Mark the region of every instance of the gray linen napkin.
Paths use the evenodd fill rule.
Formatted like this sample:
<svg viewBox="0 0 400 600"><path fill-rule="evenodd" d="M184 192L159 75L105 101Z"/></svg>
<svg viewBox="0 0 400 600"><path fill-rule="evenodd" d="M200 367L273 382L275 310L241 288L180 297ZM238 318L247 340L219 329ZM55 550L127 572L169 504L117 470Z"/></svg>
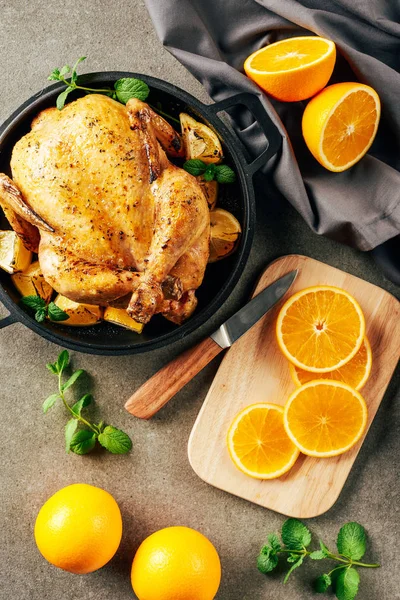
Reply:
<svg viewBox="0 0 400 600"><path fill-rule="evenodd" d="M259 97L266 111L277 125L283 137L282 150L266 164L263 171L274 183L279 193L290 201L314 231L363 250L370 250L380 245L380 259L385 269L385 241L400 234L400 3L375 0L145 0L157 32L165 47L201 81L213 99L217 101L240 92L251 92ZM312 33L330 38L337 44L338 56L331 84L340 81L361 81L374 87L382 100L382 115L377 137L368 154L356 165L344 173L332 173L324 169L310 154L301 136L301 118L306 102L281 103L270 98L243 74L243 62L249 54L267 44L289 37ZM265 143L260 129L247 114L236 110L233 125L242 140L255 155L260 153ZM400 252L392 252L391 261L398 259L392 278L400 274ZM258 196L263 193L259 185Z"/></svg>

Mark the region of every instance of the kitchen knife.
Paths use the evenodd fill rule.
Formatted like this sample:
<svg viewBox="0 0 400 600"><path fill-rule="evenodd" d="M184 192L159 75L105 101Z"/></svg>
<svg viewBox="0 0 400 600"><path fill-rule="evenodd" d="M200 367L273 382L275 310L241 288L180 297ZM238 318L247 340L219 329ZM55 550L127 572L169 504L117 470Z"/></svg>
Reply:
<svg viewBox="0 0 400 600"><path fill-rule="evenodd" d="M246 332L269 310L285 295L297 276L297 269L281 277L262 291L225 322L217 331L194 347L189 349L161 369L137 390L129 399L125 405L126 410L135 416L144 419L149 419L157 412L216 356L225 349L229 347Z"/></svg>

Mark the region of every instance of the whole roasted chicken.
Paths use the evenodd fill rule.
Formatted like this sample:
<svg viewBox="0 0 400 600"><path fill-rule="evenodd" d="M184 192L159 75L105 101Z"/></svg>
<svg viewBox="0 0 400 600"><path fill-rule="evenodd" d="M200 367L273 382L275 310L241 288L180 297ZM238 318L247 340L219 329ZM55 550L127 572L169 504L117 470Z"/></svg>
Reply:
<svg viewBox="0 0 400 600"><path fill-rule="evenodd" d="M182 139L168 123L143 102L132 98L125 106L103 95L91 94L70 103L61 111L55 108L44 110L33 121L31 131L14 146L11 162L12 179L0 174L0 203L10 224L30 250L37 252L44 277L57 292L77 302L125 307L130 315L139 322L147 323L155 313L161 313L169 320L180 323L192 313L197 303L195 291L202 282L209 254L210 217L206 199L196 179L170 162L166 156L183 156Z"/></svg>

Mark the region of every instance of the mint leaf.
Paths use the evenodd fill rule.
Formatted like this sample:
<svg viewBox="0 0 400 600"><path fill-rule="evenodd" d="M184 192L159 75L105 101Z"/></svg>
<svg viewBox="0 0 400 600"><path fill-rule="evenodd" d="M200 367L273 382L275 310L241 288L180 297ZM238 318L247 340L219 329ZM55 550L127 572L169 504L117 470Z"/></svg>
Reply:
<svg viewBox="0 0 400 600"><path fill-rule="evenodd" d="M285 577L283 583L286 584L292 572L303 564L304 556L300 556L298 560L292 565Z"/></svg>
<svg viewBox="0 0 400 600"><path fill-rule="evenodd" d="M47 362L46 367L52 374L58 374L58 372L57 365L52 363L48 363Z"/></svg>
<svg viewBox="0 0 400 600"><path fill-rule="evenodd" d="M66 65L62 67L59 73L59 76L64 76L71 72L71 67L68 65Z"/></svg>
<svg viewBox="0 0 400 600"><path fill-rule="evenodd" d="M148 85L144 81L134 78L123 78L115 82L114 87L116 92L117 98L121 103L126 104L130 98L136 98L142 101L146 100L148 96L150 91Z"/></svg>
<svg viewBox="0 0 400 600"><path fill-rule="evenodd" d="M307 527L300 521L291 517L290 519L286 520L282 527L281 537L285 545L291 550L301 550L306 547L311 543L311 533Z"/></svg>
<svg viewBox="0 0 400 600"><path fill-rule="evenodd" d="M269 546L264 546L261 550L259 555L257 558L257 567L260 572L264 574L268 573L275 569L278 564L278 556L274 552Z"/></svg>
<svg viewBox="0 0 400 600"><path fill-rule="evenodd" d="M75 454L82 455L89 453L95 446L96 442L96 434L89 430L81 430L74 434L71 440L70 444L70 448Z"/></svg>
<svg viewBox="0 0 400 600"><path fill-rule="evenodd" d="M48 314L49 318L53 321L64 321L70 318L70 316L56 305L54 302L50 302L48 306Z"/></svg>
<svg viewBox="0 0 400 600"><path fill-rule="evenodd" d="M69 354L67 350L63 350L59 355L57 360L55 364L58 373L62 373L65 368L69 365Z"/></svg>
<svg viewBox="0 0 400 600"><path fill-rule="evenodd" d="M85 371L81 369L75 371L71 376L61 387L61 388L63 392L73 385L76 381Z"/></svg>
<svg viewBox="0 0 400 600"><path fill-rule="evenodd" d="M204 173L204 178L206 181L210 181L214 179L216 168L215 164L209 164L206 169Z"/></svg>
<svg viewBox="0 0 400 600"><path fill-rule="evenodd" d="M92 400L93 399L91 394L85 394L84 396L71 407L71 409L75 415L80 416L81 414L82 409L91 404Z"/></svg>
<svg viewBox="0 0 400 600"><path fill-rule="evenodd" d="M56 100L56 105L58 109L58 110L62 110L65 104L68 94L75 89L74 87L70 86L68 86L64 91L59 94Z"/></svg>
<svg viewBox="0 0 400 600"><path fill-rule="evenodd" d="M274 552L278 552L281 550L281 546L280 541L277 535L275 534L270 534L267 539L271 547Z"/></svg>
<svg viewBox="0 0 400 600"><path fill-rule="evenodd" d="M329 550L321 540L319 541L321 552L324 553L325 558L326 557L329 557L331 554Z"/></svg>
<svg viewBox="0 0 400 600"><path fill-rule="evenodd" d="M66 453L69 453L72 439L74 435L78 425L78 421L74 418L71 418L67 423L65 427L65 435Z"/></svg>
<svg viewBox="0 0 400 600"><path fill-rule="evenodd" d="M336 580L336 586L335 590L336 596L339 600L353 600L357 594L360 580L359 575L356 569L352 568L348 568L342 571L341 571Z"/></svg>
<svg viewBox="0 0 400 600"><path fill-rule="evenodd" d="M38 295L30 295L26 296L21 297L21 303L29 308L30 308L36 311L46 308L46 304L43 298L42 298Z"/></svg>
<svg viewBox="0 0 400 600"><path fill-rule="evenodd" d="M42 408L45 415L49 409L53 406L58 399L60 394L56 393L51 395L43 402Z"/></svg>
<svg viewBox="0 0 400 600"><path fill-rule="evenodd" d="M39 323L43 322L45 320L46 316L46 308L41 308L36 311L34 316L36 321Z"/></svg>
<svg viewBox="0 0 400 600"><path fill-rule="evenodd" d="M229 166L225 165L215 165L215 178L218 183L224 184L228 183L232 183L236 181L236 177L235 173Z"/></svg>
<svg viewBox="0 0 400 600"><path fill-rule="evenodd" d="M362 558L366 550L366 536L365 529L359 524L355 522L351 522L346 524L340 529L337 540L337 546L339 553L353 560L358 560Z"/></svg>
<svg viewBox="0 0 400 600"><path fill-rule="evenodd" d="M313 552L309 555L312 560L322 560L322 559L326 558L326 556L324 552L320 550L318 550Z"/></svg>
<svg viewBox="0 0 400 600"><path fill-rule="evenodd" d="M130 451L132 447L132 442L128 435L122 431L112 426L106 426L103 431L98 437L99 443L109 451L114 454L124 454Z"/></svg>
<svg viewBox="0 0 400 600"><path fill-rule="evenodd" d="M60 70L57 68L52 71L52 73L48 76L48 80L51 81L58 81L60 77Z"/></svg>
<svg viewBox="0 0 400 600"><path fill-rule="evenodd" d="M314 588L317 593L325 593L331 584L332 583L331 578L328 574L323 574L316 579L314 583Z"/></svg>
<svg viewBox="0 0 400 600"><path fill-rule="evenodd" d="M183 169L187 171L189 173L194 176L198 176L204 173L207 167L206 163L199 159L188 159L183 165Z"/></svg>

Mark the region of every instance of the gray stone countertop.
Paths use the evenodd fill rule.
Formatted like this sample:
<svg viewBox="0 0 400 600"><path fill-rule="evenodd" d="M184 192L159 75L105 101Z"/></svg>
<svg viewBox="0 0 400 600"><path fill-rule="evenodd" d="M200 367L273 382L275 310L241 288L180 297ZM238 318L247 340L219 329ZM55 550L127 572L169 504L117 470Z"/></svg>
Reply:
<svg viewBox="0 0 400 600"><path fill-rule="evenodd" d="M132 558L141 540L161 527L180 524L199 529L212 540L221 555L223 574L218 600L260 600L265 599L308 600L314 596L308 582L320 567L316 564L298 572L287 586L281 586L282 575L266 578L255 569L255 558L268 533L280 527L284 517L212 488L200 480L190 468L186 451L188 436L218 366L216 359L150 422L141 422L128 415L122 407L126 398L160 367L202 336L244 302L257 276L271 260L289 253L305 254L364 278L398 295L400 290L383 277L369 256L313 234L293 209L285 204L273 209L266 203L259 203L255 241L245 273L227 303L204 328L184 342L140 356L102 357L73 353L74 363L91 374L95 400L104 420L117 424L131 435L135 446L130 456L119 457L98 453L84 457L65 454L62 433L66 418L60 405L44 418L40 404L55 385L44 364L55 359L60 349L18 323L0 331L0 452L1 472L0 503L2 542L0 546L0 598L6 600L104 600L133 598L129 577ZM82 1L1 0L0 55L1 59L0 116L1 122L26 99L45 85L50 70L83 55L89 56L84 70L129 70L157 76L182 87L205 102L209 101L202 87L159 43L142 0L96 0ZM399 524L398 459L400 447L398 432L399 406L399 371L390 386L343 491L334 507L322 516L307 522L315 535L332 545L341 524L354 519L365 525L370 537L369 559L383 563L381 571L363 570L359 600L392 600L399 597L399 573L394 570L393 559L398 555L396 530ZM74 482L86 482L103 487L115 496L122 510L124 525L123 541L115 558L104 568L92 575L76 576L53 568L38 553L33 536L33 525L40 506L55 490ZM8 313L0 306L0 317Z"/></svg>

